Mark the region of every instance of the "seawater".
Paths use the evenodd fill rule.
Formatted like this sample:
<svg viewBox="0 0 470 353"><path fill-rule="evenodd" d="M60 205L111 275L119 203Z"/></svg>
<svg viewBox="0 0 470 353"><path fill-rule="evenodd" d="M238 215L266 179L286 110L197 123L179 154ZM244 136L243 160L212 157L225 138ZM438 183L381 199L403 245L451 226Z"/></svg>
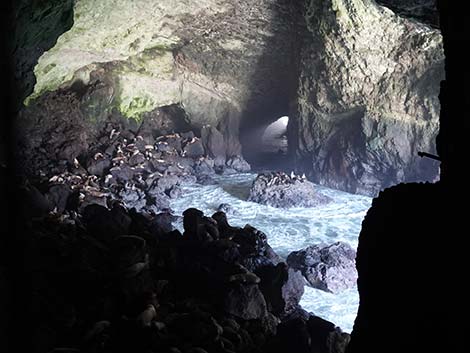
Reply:
<svg viewBox="0 0 470 353"><path fill-rule="evenodd" d="M329 244L339 241L347 242L356 249L362 221L371 204L372 198L347 193L320 186L316 186L320 192L330 197L333 201L329 204L310 208L300 208L280 209L247 201L250 187L257 174L250 173L221 176L216 176L217 185L202 186L197 184L189 184L183 185L183 195L171 202L171 208L180 216L184 210L190 207L198 208L209 216L216 212L218 206L222 203L230 204L233 208L234 212L227 215L230 225L242 227L249 224L265 233L268 238L268 242L277 253L284 258L291 252L316 244L323 243ZM351 332L359 303L357 288L355 287L338 294L327 293L316 289L305 286L305 292L300 303L304 309L332 322L346 332ZM182 223L174 225L182 231Z"/></svg>

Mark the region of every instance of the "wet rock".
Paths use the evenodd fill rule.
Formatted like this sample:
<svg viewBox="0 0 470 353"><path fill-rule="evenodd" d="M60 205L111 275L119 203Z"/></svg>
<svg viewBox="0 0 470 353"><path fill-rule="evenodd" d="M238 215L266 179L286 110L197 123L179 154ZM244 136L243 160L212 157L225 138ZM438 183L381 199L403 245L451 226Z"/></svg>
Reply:
<svg viewBox="0 0 470 353"><path fill-rule="evenodd" d="M105 196L106 195L103 195L85 192L83 198L80 198L79 211L81 211L88 206L93 204L100 205L104 207L107 207L107 200Z"/></svg>
<svg viewBox="0 0 470 353"><path fill-rule="evenodd" d="M58 213L64 212L67 207L69 197L72 193L71 189L68 185L64 184L56 184L50 186L48 191L45 196L51 203Z"/></svg>
<svg viewBox="0 0 470 353"><path fill-rule="evenodd" d="M109 211L105 206L94 204L92 204L85 207L83 211L83 218L88 232L96 237L96 238L106 242L109 242L117 236L126 234L129 229L130 220L125 210L117 207Z"/></svg>
<svg viewBox="0 0 470 353"><path fill-rule="evenodd" d="M133 169L127 164L121 164L123 165L112 167L110 170L110 174L117 180L122 182L126 182L132 180L135 174L135 169Z"/></svg>
<svg viewBox="0 0 470 353"><path fill-rule="evenodd" d="M101 177L107 172L112 165L111 160L110 160L106 158L102 158L95 160L93 157L88 163L87 169L88 173Z"/></svg>
<svg viewBox="0 0 470 353"><path fill-rule="evenodd" d="M293 352L306 353L310 352L310 344L311 340L309 332L305 321L299 318L287 321L280 324L277 329L277 341L276 347L271 348L275 352Z"/></svg>
<svg viewBox="0 0 470 353"><path fill-rule="evenodd" d="M215 166L223 166L225 163L226 155L224 139L223 135L214 126L205 125L201 130L201 140L204 148L208 156L215 160Z"/></svg>
<svg viewBox="0 0 470 353"><path fill-rule="evenodd" d="M22 201L21 205L23 209L22 208L22 212L27 218L32 217L41 217L52 211L54 206L52 202L47 199L35 186L29 184L20 188L19 193L19 197Z"/></svg>
<svg viewBox="0 0 470 353"><path fill-rule="evenodd" d="M224 310L228 313L242 319L247 320L258 319L266 316L267 312L267 308L265 300L257 285L250 285L238 284L231 287L227 292L224 301Z"/></svg>
<svg viewBox="0 0 470 353"><path fill-rule="evenodd" d="M272 264L263 266L257 269L256 273L260 276L261 280L260 288L265 297L270 311L282 318L290 314L299 307L299 302L304 292L304 280L301 273L290 268L283 262L276 265Z"/></svg>
<svg viewBox="0 0 470 353"><path fill-rule="evenodd" d="M231 168L237 172L245 173L250 171L251 170L251 166L240 156L235 156L230 158L229 158L226 163L227 167Z"/></svg>
<svg viewBox="0 0 470 353"><path fill-rule="evenodd" d="M178 218L167 211L168 212L162 212L156 215L153 219L151 223L151 229L157 234L169 233L169 232L173 231L174 228L172 224Z"/></svg>
<svg viewBox="0 0 470 353"><path fill-rule="evenodd" d="M152 191L152 192L146 194L146 206L152 208L150 209L155 209L156 213L157 213L163 210L171 208L170 207L170 200L168 196L164 193L162 192L156 192Z"/></svg>
<svg viewBox="0 0 470 353"><path fill-rule="evenodd" d="M195 137L194 132L192 130L185 132L181 132L180 135L183 139L190 141L191 140Z"/></svg>
<svg viewBox="0 0 470 353"><path fill-rule="evenodd" d="M202 143L201 140L196 137L195 137L188 142L187 142L183 149L185 156L187 156L193 158L197 158L203 156L205 153L205 151Z"/></svg>
<svg viewBox="0 0 470 353"><path fill-rule="evenodd" d="M147 204L147 200L145 192L134 186L128 186L130 187L125 187L118 192L120 198L127 208L135 208L139 211L143 209Z"/></svg>
<svg viewBox="0 0 470 353"><path fill-rule="evenodd" d="M230 204L224 203L222 203L217 207L217 211L224 212L226 214L233 214L235 212L234 208Z"/></svg>
<svg viewBox="0 0 470 353"><path fill-rule="evenodd" d="M429 160L420 160L414 151L436 151L435 142L438 131L440 82L444 77L444 56L441 32L417 21L404 18L370 0L308 0L305 15L308 31L306 44L301 55L302 66L297 97L298 131L302 138L302 143L296 152L302 167L313 182L354 193L374 195L385 188L403 182L434 180L438 174L439 164ZM400 13L416 13L432 4L431 0L380 0ZM368 47L367 52L361 51L361 47Z"/></svg>
<svg viewBox="0 0 470 353"><path fill-rule="evenodd" d="M355 285L357 280L357 271L355 265L356 252L350 245L340 242L329 245L324 244L311 246L305 249L293 252L287 257L287 263L294 269L301 271L307 281L311 286L328 292L337 293L349 288Z"/></svg>
<svg viewBox="0 0 470 353"><path fill-rule="evenodd" d="M297 176L293 174L290 176L282 172L271 172L259 174L253 183L248 200L262 204L280 208L301 207L312 207L328 203L331 199L317 191L314 185L303 177Z"/></svg>
<svg viewBox="0 0 470 353"><path fill-rule="evenodd" d="M216 221L208 217L204 216L203 212L194 208L190 208L183 212L183 225L185 230L184 234L188 239L202 241L210 241L219 239L219 233Z"/></svg>
<svg viewBox="0 0 470 353"><path fill-rule="evenodd" d="M145 162L146 160L145 155L139 152L134 154L129 158L129 162L128 162L131 167L134 167L140 164Z"/></svg>
<svg viewBox="0 0 470 353"><path fill-rule="evenodd" d="M217 183L214 178L209 175L202 175L197 177L197 183L198 183L202 185L216 185Z"/></svg>
<svg viewBox="0 0 470 353"><path fill-rule="evenodd" d="M199 176L206 175L212 175L215 173L214 168L214 162L212 159L208 158L200 157L202 158L198 158L195 162L194 168L195 174Z"/></svg>
<svg viewBox="0 0 470 353"><path fill-rule="evenodd" d="M146 243L144 239L136 236L120 236L114 240L111 246L111 255L113 263L113 267L118 276L131 277L135 276L143 270L148 264L148 258L146 250Z"/></svg>

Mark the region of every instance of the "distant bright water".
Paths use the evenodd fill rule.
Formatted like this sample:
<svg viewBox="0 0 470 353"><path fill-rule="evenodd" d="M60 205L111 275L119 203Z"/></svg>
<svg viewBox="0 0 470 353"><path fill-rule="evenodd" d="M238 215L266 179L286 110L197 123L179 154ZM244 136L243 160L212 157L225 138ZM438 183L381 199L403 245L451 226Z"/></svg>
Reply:
<svg viewBox="0 0 470 353"><path fill-rule="evenodd" d="M278 254L284 258L291 252L314 244L325 243L330 244L337 241L345 241L356 249L362 220L371 205L371 198L347 193L323 187L317 185L317 189L334 200L330 204L309 208L302 208L280 209L246 201L249 194L249 189L256 175L252 174L239 174L228 176L217 176L218 185L203 186L199 185L184 185L183 190L183 196L172 202L171 206L176 214L180 214L189 207L194 207L199 209L209 216L213 214L221 203L229 203L236 213L227 215L229 223L233 226L243 227L247 223L262 231L267 235L269 244ZM351 332L356 315L359 303L357 288L352 288L342 293L335 295L305 286L305 292L300 303L304 309L313 313L334 323L346 332Z"/></svg>

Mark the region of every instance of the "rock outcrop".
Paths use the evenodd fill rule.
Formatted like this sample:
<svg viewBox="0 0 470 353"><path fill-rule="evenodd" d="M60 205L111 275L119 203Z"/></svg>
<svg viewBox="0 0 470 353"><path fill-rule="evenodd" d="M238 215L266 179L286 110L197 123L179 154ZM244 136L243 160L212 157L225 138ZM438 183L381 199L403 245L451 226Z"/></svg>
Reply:
<svg viewBox="0 0 470 353"><path fill-rule="evenodd" d="M282 172L260 173L254 181L251 188L248 200L254 202L266 205L280 208L303 207L312 207L328 203L330 198L322 194L315 188L314 184L306 180L305 176L298 176L294 174L288 175Z"/></svg>
<svg viewBox="0 0 470 353"><path fill-rule="evenodd" d="M328 292L337 293L356 285L357 275L355 264L356 251L350 245L340 242L329 245L313 245L301 250L290 253L287 258L287 262L290 267L301 272L309 284L311 286Z"/></svg>
<svg viewBox="0 0 470 353"><path fill-rule="evenodd" d="M439 96L439 85L444 73L442 39L439 31L418 22L403 18L369 0L312 0L307 3L306 19L310 36L303 48L298 103L298 119L296 128L296 146L300 169L306 171L312 181L352 192L374 195L381 189L399 182L419 180L434 180L438 173L438 163L418 158L417 151L435 152L435 139L438 132Z"/></svg>

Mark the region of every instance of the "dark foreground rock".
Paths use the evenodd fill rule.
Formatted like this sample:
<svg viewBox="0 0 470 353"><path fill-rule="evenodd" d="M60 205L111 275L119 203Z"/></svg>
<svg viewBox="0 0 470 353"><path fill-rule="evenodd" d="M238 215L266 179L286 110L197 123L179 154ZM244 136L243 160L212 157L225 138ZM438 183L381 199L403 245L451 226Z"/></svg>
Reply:
<svg viewBox="0 0 470 353"><path fill-rule="evenodd" d="M268 172L259 174L255 180L250 190L249 201L280 208L301 207L312 207L331 202L330 198L320 193L315 189L314 184L306 180L305 176L298 176L292 173L290 176L282 172Z"/></svg>
<svg viewBox="0 0 470 353"><path fill-rule="evenodd" d="M300 352L330 352L348 337L332 324L305 312L298 306L305 286L301 273L289 267L269 246L265 234L247 224L244 228L230 226L224 213L220 211L210 217L193 208L185 210L183 219L184 233L175 230L171 224L177 218L168 210L158 214L140 213L134 208L130 210L115 200L109 208L103 205L91 204L77 211L44 210L41 214L36 213L25 226L31 239L28 268L33 274L32 327L34 352L64 351L102 353L109 352L259 352L286 353L291 351L289 347L297 345L297 336L290 335L292 329L299 329L305 344ZM328 324L311 326L317 319Z"/></svg>
<svg viewBox="0 0 470 353"><path fill-rule="evenodd" d="M402 184L385 190L375 199L363 222L357 253L358 287L360 298L360 305L348 349L348 353L373 352L378 346L383 353L401 352L405 353L420 352L466 352L468 343L455 338L454 328L468 329L468 296L468 292L460 279L467 273L468 255L468 248L461 243L450 245L442 243L442 234L453 234L466 226L468 214L466 208L459 205L455 198L456 193L465 192L468 196L468 191L461 191L460 185L455 183L450 187L442 183L435 184ZM452 268L432 265L435 260L435 254L441 254L452 263ZM436 285L436 279L445 279L445 283L455 283L452 289L444 285ZM380 335L385 332L389 333L391 339L384 345ZM390 244L403 244L396 247Z"/></svg>
<svg viewBox="0 0 470 353"><path fill-rule="evenodd" d="M329 245L314 245L302 250L292 252L287 258L287 262L292 268L300 271L312 287L334 293L338 293L355 285L357 278L357 271L355 265L356 252L350 245L340 242Z"/></svg>

